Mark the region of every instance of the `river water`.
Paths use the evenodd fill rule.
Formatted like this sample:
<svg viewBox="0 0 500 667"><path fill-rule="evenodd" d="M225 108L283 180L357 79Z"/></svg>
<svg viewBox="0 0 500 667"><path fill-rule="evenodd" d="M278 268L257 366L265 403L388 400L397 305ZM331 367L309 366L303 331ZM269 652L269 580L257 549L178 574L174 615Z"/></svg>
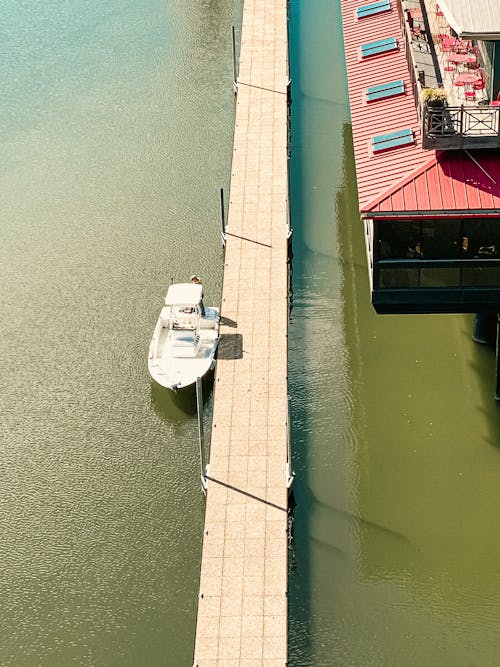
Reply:
<svg viewBox="0 0 500 667"><path fill-rule="evenodd" d="M290 333L291 384L296 480L295 542L290 579L290 665L393 667L498 665L497 622L500 609L500 535L496 527L500 509L500 411L494 400L494 352L471 341L471 316L376 316L370 305L363 235L358 213L339 8L339 2L291 0L291 26L294 133L291 172L294 237L293 309Z"/></svg>
<svg viewBox="0 0 500 667"><path fill-rule="evenodd" d="M1 284L0 564L0 665L24 667L191 665L194 636L204 505L200 489L196 421L192 402L176 403L152 385L147 372L147 347L167 284L196 272L202 275L208 303L220 299L223 257L219 239L218 188L228 186L234 114L230 27L241 23L241 0L109 0L106 4L90 0L0 0L2 41L0 122ZM369 304L364 251L357 209L338 3L327 0L290 0L293 91L292 202L294 234L293 307L290 331L290 375L297 502L290 576L290 664L296 666L495 665L500 541L498 536L499 414L493 396L493 353L472 343L470 317L376 317Z"/></svg>
<svg viewBox="0 0 500 667"><path fill-rule="evenodd" d="M197 272L203 277L208 304L220 300L223 258L220 240L219 187L228 185L234 117L230 26L240 24L241 4L235 1L93 0L0 0L2 56L0 60L2 158L0 165L2 304L0 348L1 384L0 605L0 664L31 667L178 665L192 664L204 506L200 483L196 420L192 404L179 407L152 386L147 369L147 348L168 284Z"/></svg>

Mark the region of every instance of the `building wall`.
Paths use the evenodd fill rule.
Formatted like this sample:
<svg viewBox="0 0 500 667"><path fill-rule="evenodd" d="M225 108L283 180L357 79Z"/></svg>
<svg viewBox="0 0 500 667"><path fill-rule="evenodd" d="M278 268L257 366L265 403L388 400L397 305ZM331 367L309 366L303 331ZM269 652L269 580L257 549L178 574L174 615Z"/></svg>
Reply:
<svg viewBox="0 0 500 667"><path fill-rule="evenodd" d="M372 274L372 301L378 312L471 312L484 308L488 310L500 310L500 218L457 218L428 219L424 217L407 220L389 219L376 219L373 226L374 237L370 262ZM376 306L391 303L391 310L384 311Z"/></svg>

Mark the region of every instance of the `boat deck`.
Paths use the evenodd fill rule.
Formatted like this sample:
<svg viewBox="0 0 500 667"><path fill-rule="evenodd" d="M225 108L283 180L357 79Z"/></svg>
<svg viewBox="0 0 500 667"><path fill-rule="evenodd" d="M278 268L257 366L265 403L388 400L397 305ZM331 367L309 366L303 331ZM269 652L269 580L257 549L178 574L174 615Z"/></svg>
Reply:
<svg viewBox="0 0 500 667"><path fill-rule="evenodd" d="M288 407L287 384L288 275L288 91L287 0L245 0L242 32L222 304L221 339L219 347L214 400L214 410L194 660L198 667L252 666L283 667L287 659L287 593Z"/></svg>

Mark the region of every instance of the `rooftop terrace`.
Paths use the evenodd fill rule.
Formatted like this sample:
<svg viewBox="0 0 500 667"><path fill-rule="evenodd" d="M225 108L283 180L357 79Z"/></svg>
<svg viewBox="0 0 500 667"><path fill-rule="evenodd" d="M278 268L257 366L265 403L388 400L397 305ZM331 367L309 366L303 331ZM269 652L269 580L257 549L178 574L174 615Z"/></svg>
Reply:
<svg viewBox="0 0 500 667"><path fill-rule="evenodd" d="M442 40L438 35L448 30L435 5L422 5L414 0L380 0L364 6L363 0L342 0L342 15L360 212L364 215L386 212L393 214L431 208L435 214L446 215L452 210L462 212L468 209L484 208L498 215L498 202L483 198L500 179L498 155L498 124L499 108L486 103L485 90L477 91L479 99L447 99L447 106L435 107L424 104L423 88L448 86L452 95L453 73L445 71L447 51L440 48ZM426 178L418 181L418 186L425 181L432 190L437 177L447 189L446 198L429 200L425 190L422 197L415 206L416 186L415 175L424 170ZM417 21L410 24L406 10L417 10L411 18L421 18L421 31ZM448 148L466 149L441 151ZM399 196L404 188L404 197Z"/></svg>
<svg viewBox="0 0 500 667"><path fill-rule="evenodd" d="M435 0L401 0L401 13L407 45L406 54L418 114L420 122L424 149L459 149L500 148L500 108L494 100L489 80L490 73L484 60L484 43L457 38ZM437 96L435 89L441 90L441 100L432 99Z"/></svg>

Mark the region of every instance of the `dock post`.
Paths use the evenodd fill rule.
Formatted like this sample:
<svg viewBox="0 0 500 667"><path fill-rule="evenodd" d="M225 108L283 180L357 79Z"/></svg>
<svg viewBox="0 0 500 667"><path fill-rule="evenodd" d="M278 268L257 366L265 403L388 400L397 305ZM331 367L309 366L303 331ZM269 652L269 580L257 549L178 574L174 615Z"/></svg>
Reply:
<svg viewBox="0 0 500 667"><path fill-rule="evenodd" d="M226 243L226 235L225 216L224 193L224 189L220 187L220 203L221 225L221 232L222 246L225 247Z"/></svg>
<svg viewBox="0 0 500 667"><path fill-rule="evenodd" d="M286 485L289 493L291 493L295 475L293 468L292 458L291 437L290 410L290 402L291 398L289 395L287 398L287 460L286 481Z"/></svg>
<svg viewBox="0 0 500 667"><path fill-rule="evenodd" d="M202 384L202 380L199 376L196 381L196 393L197 407L198 429L200 456L200 475L203 493L206 494L208 485L204 460L204 440L203 417L203 407Z"/></svg>
<svg viewBox="0 0 500 667"><path fill-rule="evenodd" d="M496 314L488 312L479 312L474 315L473 326L473 332L472 336L474 341L483 344L488 344L492 345L495 343L497 318Z"/></svg>
<svg viewBox="0 0 500 667"><path fill-rule="evenodd" d="M236 96L238 88L237 75L236 50L235 29L233 24L232 29L232 45L233 67L233 85L234 93Z"/></svg>
<svg viewBox="0 0 500 667"><path fill-rule="evenodd" d="M500 402L500 314L497 313L497 325L496 348L496 372L495 395L495 399Z"/></svg>

